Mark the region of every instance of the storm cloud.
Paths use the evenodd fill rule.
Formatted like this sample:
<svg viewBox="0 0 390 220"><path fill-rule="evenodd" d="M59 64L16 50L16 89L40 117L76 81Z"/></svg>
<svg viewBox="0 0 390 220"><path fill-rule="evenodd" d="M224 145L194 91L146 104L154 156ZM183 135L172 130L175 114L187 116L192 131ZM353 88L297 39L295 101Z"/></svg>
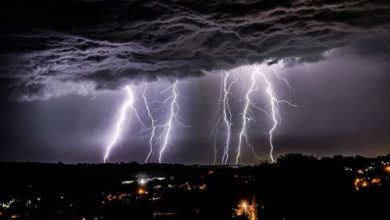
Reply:
<svg viewBox="0 0 390 220"><path fill-rule="evenodd" d="M384 0L336 1L315 0L311 1L295 0L290 1L270 0L228 0L207 1L185 0L181 1L169 0L154 1L144 0L111 1L89 0L55 0L19 1L8 2L0 10L0 64L0 82L6 89L24 100L47 99L72 93L83 95L89 94L98 89L115 89L127 83L148 80L165 79L199 76L206 72L232 68L242 65L269 60L278 60L292 57L301 61L318 61L325 52L337 48L348 46L353 47L354 42L384 40L390 36L390 3Z"/></svg>

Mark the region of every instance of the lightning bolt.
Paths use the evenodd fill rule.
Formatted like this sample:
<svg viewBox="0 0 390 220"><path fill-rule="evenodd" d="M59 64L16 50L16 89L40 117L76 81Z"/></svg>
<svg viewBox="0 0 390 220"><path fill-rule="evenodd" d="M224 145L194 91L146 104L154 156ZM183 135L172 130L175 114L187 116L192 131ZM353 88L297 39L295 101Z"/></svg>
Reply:
<svg viewBox="0 0 390 220"><path fill-rule="evenodd" d="M284 100L280 101L277 99L274 91L272 83L267 77L265 73L260 73L263 78L266 84L266 93L269 99L269 103L271 112L271 118L273 123L271 128L268 133L269 139L269 143L270 147L269 156L271 160L272 164L273 163L275 162L273 154L274 149L273 138L274 133L278 126L279 122L281 118L279 111L279 105L277 105L281 102L284 102Z"/></svg>
<svg viewBox="0 0 390 220"><path fill-rule="evenodd" d="M263 78L266 84L266 93L269 99L269 102L271 113L272 126L268 132L270 149L269 154L272 163L274 163L275 162L273 154L274 150L274 146L273 139L274 133L278 127L278 126L282 119L279 110L279 104L281 103L286 104L293 107L297 107L297 105L293 104L286 100L281 99L283 100L278 99L275 93L272 82L271 81L267 76L265 73L260 73ZM292 88L291 86L285 78L281 77L274 71L275 75L277 79L282 81L290 90L291 92Z"/></svg>
<svg viewBox="0 0 390 220"><path fill-rule="evenodd" d="M231 89L232 85L237 81L237 77L234 73L235 79L229 83L228 84L228 80L231 74L231 72L226 72L223 81L223 96L221 97L222 101L223 121L225 125L226 129L226 139L222 160L222 164L226 164L229 158L229 153L231 138L232 117L232 116L229 104L229 96Z"/></svg>
<svg viewBox="0 0 390 220"><path fill-rule="evenodd" d="M261 159L260 158L255 152L253 147L249 141L248 138L247 131L247 127L248 123L253 117L253 113L250 109L251 106L253 106L260 110L265 111L254 104L251 100L251 97L252 93L257 89L255 88L256 82L256 76L258 73L258 66L256 65L254 71L251 76L251 83L245 95L245 103L244 108L242 114L242 126L239 135L236 158L235 163L237 165L239 161L239 156L240 158L242 144L244 139L245 139L246 144L250 147L254 155L257 159Z"/></svg>
<svg viewBox="0 0 390 220"><path fill-rule="evenodd" d="M259 158L256 154L253 147L248 139L248 125L252 120L256 123L253 107L269 114L272 125L267 133L269 146L270 146L269 157L272 163L275 163L274 154L274 136L282 119L279 110L280 103L296 106L285 100L278 99L274 89L273 79L279 80L291 89L291 87L287 80L281 77L275 72L274 78L269 78L269 75L259 71L259 66L254 64L254 70L251 76L251 82L245 93L245 104L240 115L242 123L238 138L237 152L235 156L235 164L238 164L241 154L242 148L245 144L250 147L255 157ZM165 152L170 144L171 140L172 132L175 128L175 125L185 125L180 122L179 117L180 106L178 102L179 94L177 80L161 93L170 92L170 94L165 100L161 101L161 105L159 109L168 111L168 116L165 124L157 124L158 120L153 117L153 112L147 98L148 84L142 89L142 96L147 116L151 126L149 136L149 151L145 159L145 163L150 162L157 141L160 145L160 149L157 162L161 163ZM218 108L219 117L215 126L211 134L215 134L214 153L214 162L216 162L218 153L217 146L218 132L224 131L226 140L224 144L221 164L226 164L229 160L229 155L232 139L233 115L230 107L231 103L232 90L232 86L238 81L238 77L234 71L226 71L222 77L222 81L220 85L220 94ZM106 147L104 155L104 163L108 160L113 147L118 143L121 137L128 112L136 117L141 125L144 126L134 106L134 98L133 93L129 85L124 87L127 97L120 107L111 139ZM256 79L257 75L261 75L265 83L265 93L268 99L269 113L258 107L252 99L253 94L257 89L256 85L257 81ZM160 138L155 141L157 134ZM244 89L240 95L244 96Z"/></svg>
<svg viewBox="0 0 390 220"><path fill-rule="evenodd" d="M156 124L157 120L153 118L153 117L148 101L146 97L146 93L148 86L148 84L146 84L143 90L142 95L144 102L145 108L149 119L151 123L151 131L149 139L149 152L146 158L145 159L145 163L147 163L152 155L153 153L153 141L156 134L156 128L157 128Z"/></svg>
<svg viewBox="0 0 390 220"><path fill-rule="evenodd" d="M122 133L123 128L126 117L126 113L131 109L131 113L135 112L135 110L133 106L134 100L134 96L128 84L124 89L125 89L127 93L127 97L126 100L122 105L119 112L119 116L116 123L114 130L114 134L112 138L106 148L104 156L104 162L105 164L107 160L113 147L116 145L119 140ZM137 114L137 117L139 120L138 116Z"/></svg>
<svg viewBox="0 0 390 220"><path fill-rule="evenodd" d="M178 119L178 115L177 114L180 108L178 102L177 103L178 96L177 89L178 81L175 81L172 86L171 86L166 90L161 93L163 93L166 91L171 90L172 92L170 96L164 101L164 103L170 100L169 115L169 117L166 123L157 127L162 127L164 129L163 134L163 140L159 154L158 160L160 164L162 162L162 158L166 149L169 144L169 141L173 127L174 122L181 124Z"/></svg>

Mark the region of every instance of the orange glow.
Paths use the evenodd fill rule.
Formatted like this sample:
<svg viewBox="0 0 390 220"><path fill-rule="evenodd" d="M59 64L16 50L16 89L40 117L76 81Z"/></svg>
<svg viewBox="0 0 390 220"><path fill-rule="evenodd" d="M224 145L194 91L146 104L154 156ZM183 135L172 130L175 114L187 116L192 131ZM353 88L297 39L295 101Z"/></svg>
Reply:
<svg viewBox="0 0 390 220"><path fill-rule="evenodd" d="M246 219L253 220L258 219L257 216L257 206L255 200L252 201L252 204L248 203L246 200L242 200L238 205L238 207L239 208L235 209L235 215L238 216L245 216L248 218Z"/></svg>
<svg viewBox="0 0 390 220"><path fill-rule="evenodd" d="M20 218L20 216L16 214L12 215L11 215L10 219L16 219Z"/></svg>
<svg viewBox="0 0 390 220"><path fill-rule="evenodd" d="M246 201L242 201L241 206L244 210L244 212L247 212L247 202Z"/></svg>
<svg viewBox="0 0 390 220"><path fill-rule="evenodd" d="M359 182L360 183L361 180L358 178L356 178L355 180L355 184L356 186Z"/></svg>
<svg viewBox="0 0 390 220"><path fill-rule="evenodd" d="M388 165L384 167L385 172L390 173L390 165Z"/></svg>
<svg viewBox="0 0 390 220"><path fill-rule="evenodd" d="M145 194L145 190L143 188L139 188L137 192L140 196L141 195Z"/></svg>
<svg viewBox="0 0 390 220"><path fill-rule="evenodd" d="M371 183L374 184L379 185L381 181L381 179L377 177L373 179L372 179Z"/></svg>
<svg viewBox="0 0 390 220"><path fill-rule="evenodd" d="M247 212L247 204L245 202L243 205L245 212Z"/></svg>
<svg viewBox="0 0 390 220"><path fill-rule="evenodd" d="M369 185L370 184L366 181L363 181L361 184L362 187L368 187Z"/></svg>

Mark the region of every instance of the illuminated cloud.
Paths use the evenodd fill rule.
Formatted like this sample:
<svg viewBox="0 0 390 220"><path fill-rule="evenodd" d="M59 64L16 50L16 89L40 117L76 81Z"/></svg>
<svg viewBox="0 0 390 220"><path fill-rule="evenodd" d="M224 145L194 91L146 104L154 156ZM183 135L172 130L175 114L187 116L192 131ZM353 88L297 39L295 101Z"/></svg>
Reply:
<svg viewBox="0 0 390 220"><path fill-rule="evenodd" d="M114 1L102 0L54 1L44 0L37 2L14 1L2 8L2 23L0 40L7 43L0 46L1 68L1 83L9 85L8 89L26 100L37 99L45 99L70 93L85 94L78 89L70 89L66 91L54 91L59 83L75 83L92 88L91 93L97 89L116 89L130 82L149 81L161 78L178 78L202 75L206 71L228 69L265 60L274 60L295 57L303 61L318 61L325 51L347 45L356 41L389 36L389 30L390 6L387 1L344 1L340 3L330 3L326 1L231 0L205 1L139 1Z"/></svg>

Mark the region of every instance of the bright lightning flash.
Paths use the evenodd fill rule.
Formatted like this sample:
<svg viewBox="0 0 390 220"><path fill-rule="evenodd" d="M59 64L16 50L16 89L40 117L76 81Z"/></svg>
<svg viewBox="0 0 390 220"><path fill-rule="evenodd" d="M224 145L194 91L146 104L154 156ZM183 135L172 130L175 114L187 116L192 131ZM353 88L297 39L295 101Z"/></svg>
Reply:
<svg viewBox="0 0 390 220"><path fill-rule="evenodd" d="M106 148L104 156L104 163L105 163L110 155L111 149L116 145L119 140L122 133L123 128L126 117L126 113L127 113L129 109L131 109L131 113L135 112L135 110L133 106L134 100L134 96L128 84L124 89L126 90L127 94L127 98L125 102L122 105L119 112L119 117L117 121L115 126L114 133L111 140Z"/></svg>
<svg viewBox="0 0 390 220"><path fill-rule="evenodd" d="M156 128L157 128L156 124L157 120L153 118L152 112L150 108L149 104L146 97L147 85L148 84L146 84L143 90L143 91L142 95L144 102L148 117L151 123L151 131L149 139L149 152L146 158L145 159L145 163L148 163L150 157L152 156L153 152L153 141L156 134Z"/></svg>
<svg viewBox="0 0 390 220"><path fill-rule="evenodd" d="M223 84L223 93L222 102L223 120L226 127L226 139L223 156L222 159L222 164L227 164L227 162L229 158L229 153L231 138L232 117L232 114L230 108L229 100L229 96L231 89L232 85L237 81L237 77L234 75L235 76L235 80L234 80L229 83L228 84L228 80L231 74L231 72L227 72L224 77Z"/></svg>
<svg viewBox="0 0 390 220"><path fill-rule="evenodd" d="M157 127L162 127L164 130L162 136L163 134L163 140L159 154L158 160L161 164L163 155L166 149L169 144L171 135L171 132L173 128L173 124L175 123L182 124L178 119L178 112L180 109L178 102L178 93L177 89L178 81L175 81L173 85L171 86L166 90L161 93L163 93L166 91L171 90L171 94L164 102L164 104L169 101L170 101L169 113L169 117L166 123Z"/></svg>
<svg viewBox="0 0 390 220"><path fill-rule="evenodd" d="M239 161L239 158L241 153L241 149L244 137L246 143L252 150L252 151L256 158L260 159L254 151L253 147L250 143L248 139L247 130L248 123L253 117L253 113L250 109L251 106L255 107L263 111L265 110L261 109L255 105L256 104L252 102L251 97L252 93L257 89L255 88L256 82L256 77L258 73L258 66L256 66L254 71L251 76L251 83L245 95L245 103L244 108L242 114L242 126L240 131L239 136L237 151L235 163L237 165Z"/></svg>
<svg viewBox="0 0 390 220"><path fill-rule="evenodd" d="M272 163L275 163L274 154L274 135L281 121L279 104L287 104L294 107L298 107L285 100L278 99L274 89L274 84L268 74L259 70L261 65L254 64L253 66L253 72L251 76L250 86L248 88L245 93L243 110L240 115L241 117L242 126L239 133L235 163L237 166L241 155L241 151L244 144L249 146L254 156L259 160L261 159L256 153L253 145L248 141L248 127L250 122L253 121L257 125L254 108L263 112L270 116L272 123L272 127L267 131L269 146L270 146L269 157ZM237 76L234 72L228 71L224 76L221 85L221 92L219 101L218 112L222 109L222 113L221 117L218 117L216 125L212 130L211 135L215 135L215 138L217 138L219 127L223 124L225 129L226 139L222 160L222 164L227 164L229 157L229 152L232 139L232 118L234 117L230 109L230 104L231 89L232 85L237 81ZM257 75L261 75L261 76L265 83L265 94L269 101L268 100L269 111L266 111L262 108L256 105L252 97L255 92L258 91L256 84L257 84ZM282 82L291 90L293 90L287 80L282 77L274 70L274 78ZM214 145L214 163L217 155L217 145L215 140ZM233 73L235 80L228 81Z"/></svg>
<svg viewBox="0 0 390 220"><path fill-rule="evenodd" d="M282 103L292 106L296 106L285 100L281 100L277 98L272 80L266 73L259 71L259 65L253 65L254 69L251 78L251 82L245 94L245 104L241 116L242 126L239 135L235 164L238 164L241 153L242 146L245 144L250 147L255 157L259 159L248 139L248 125L252 120L256 123L252 107L267 113L266 111L256 105L252 98L254 92L257 91L256 82L256 77L260 74L265 83L265 93L269 100L268 103L272 123L272 127L268 130L268 140L270 148L269 155L271 162L275 163L274 154L274 134L278 127L281 121L279 109L279 104ZM151 126L149 138L149 152L145 159L145 163L149 162L153 154L155 138L158 134L159 138L157 141L160 145L160 149L157 162L161 163L165 152L170 144L172 132L176 125L186 126L179 121L179 115L180 107L178 101L179 96L178 85L178 81L176 81L160 94L170 91L169 96L161 102L161 109L167 109L168 113L167 121L163 124L157 124L157 119L153 117L153 112L146 97L148 87L146 85L142 92L142 96L149 121ZM229 157L230 147L232 139L233 114L230 108L231 102L230 98L232 95L232 86L238 81L238 77L235 72L229 71L223 75L218 108L218 112L222 111L212 132L216 137L214 145L214 162L216 161L217 155L217 141L218 131L223 128L225 132L226 142L225 140L221 164L227 164ZM144 127L143 123L134 107L134 97L129 85L124 88L128 97L120 107L119 114L114 129L112 137L105 150L104 159L104 163L108 160L111 150L120 140L128 113L135 115L139 123ZM282 81L291 89L291 87L285 79L281 77L275 71L275 79Z"/></svg>
<svg viewBox="0 0 390 220"><path fill-rule="evenodd" d="M274 163L275 162L273 154L274 148L273 139L274 133L278 126L280 121L281 121L281 118L279 110L279 103L283 103L296 107L296 106L285 100L280 100L276 97L272 82L271 81L266 75L265 73L260 73L263 78L266 84L266 93L269 99L269 103L271 112L271 118L273 123L272 126L268 132L270 149L269 154L272 163ZM289 87L289 84L284 79L277 76L279 80L280 79L282 79Z"/></svg>

